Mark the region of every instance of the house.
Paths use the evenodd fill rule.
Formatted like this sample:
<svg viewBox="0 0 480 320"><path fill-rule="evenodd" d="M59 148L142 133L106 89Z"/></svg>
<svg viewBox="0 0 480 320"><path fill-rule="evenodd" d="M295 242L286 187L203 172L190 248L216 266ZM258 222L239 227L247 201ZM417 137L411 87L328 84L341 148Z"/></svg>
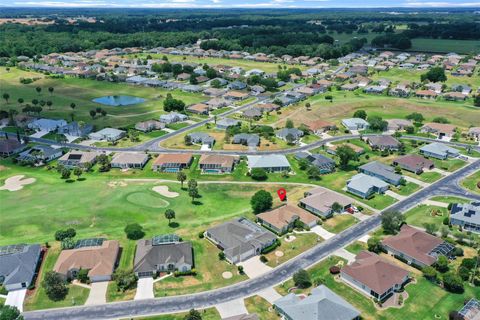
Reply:
<svg viewBox="0 0 480 320"><path fill-rule="evenodd" d="M388 88L388 86L385 86L377 85L375 86L370 86L366 87L363 91L368 94L383 94Z"/></svg>
<svg viewBox="0 0 480 320"><path fill-rule="evenodd" d="M174 112L171 112L171 113L163 115L160 116L160 122L162 122L166 124L168 124L185 121L188 119L188 116L186 115Z"/></svg>
<svg viewBox="0 0 480 320"><path fill-rule="evenodd" d="M356 83L349 83L342 85L340 88L341 90L346 91L353 91L359 88L359 85Z"/></svg>
<svg viewBox="0 0 480 320"><path fill-rule="evenodd" d="M295 154L295 159L300 160L304 159L310 163L310 164L315 166L319 169L321 174L329 173L333 172L335 170L335 166L336 164L334 160L320 154L311 154L304 152L299 152Z"/></svg>
<svg viewBox="0 0 480 320"><path fill-rule="evenodd" d="M259 168L263 169L268 172L279 172L290 171L290 165L287 159L284 155L270 154L271 155L247 156L248 162L248 166L250 170L254 169Z"/></svg>
<svg viewBox="0 0 480 320"><path fill-rule="evenodd" d="M28 128L38 131L43 131L50 132L55 131L59 128L63 127L67 125L67 122L64 120L57 120L41 118L33 121L28 124Z"/></svg>
<svg viewBox="0 0 480 320"><path fill-rule="evenodd" d="M450 124L436 123L425 123L421 128L421 132L424 133L430 133L436 135L437 135L438 139L441 139L445 137L447 138L451 138L456 132L456 126Z"/></svg>
<svg viewBox="0 0 480 320"><path fill-rule="evenodd" d="M480 233L480 202L473 202L469 203L453 203L450 213L450 224L460 226L464 229L477 233Z"/></svg>
<svg viewBox="0 0 480 320"><path fill-rule="evenodd" d="M436 262L439 255L449 257L454 248L455 247L439 238L420 230L406 224L404 224L400 229L399 233L393 236L388 237L382 241L383 248L391 255L400 257L402 259L406 260L408 264L410 264L421 267L430 266Z"/></svg>
<svg viewBox="0 0 480 320"><path fill-rule="evenodd" d="M342 121L342 125L346 127L349 130L363 130L368 129L369 125L369 124L366 120L359 118L352 118L348 119L343 119Z"/></svg>
<svg viewBox="0 0 480 320"><path fill-rule="evenodd" d="M327 218L332 216L335 213L332 207L334 203L339 204L341 208L340 213L346 210L352 206L352 201L347 197L337 193L324 188L319 187L311 190L305 193L305 197L299 201L299 206L314 214L323 218Z"/></svg>
<svg viewBox="0 0 480 320"><path fill-rule="evenodd" d="M234 167L239 161L239 157L237 156L218 155L212 154L205 154L200 157L199 166L202 172L202 173L206 173L210 174L214 173L221 174L226 173L230 173L233 171Z"/></svg>
<svg viewBox="0 0 480 320"><path fill-rule="evenodd" d="M237 100L237 101L246 99L247 97L248 99L249 94L245 92L235 91L228 91L224 96L225 99L233 100Z"/></svg>
<svg viewBox="0 0 480 320"><path fill-rule="evenodd" d="M226 129L230 127L239 125L242 123L238 120L237 120L229 118L224 118L217 121L216 124L217 129Z"/></svg>
<svg viewBox="0 0 480 320"><path fill-rule="evenodd" d="M279 110L281 108L279 105L272 103L261 103L256 105L255 104L255 108L259 110L261 111L259 112L270 112Z"/></svg>
<svg viewBox="0 0 480 320"><path fill-rule="evenodd" d="M332 145L328 146L327 152L331 154L336 155L336 151L339 147L343 146L347 146L351 148L357 154L355 155L360 155L364 153L365 151L363 148L358 146L351 143L342 143L344 144L340 144Z"/></svg>
<svg viewBox="0 0 480 320"><path fill-rule="evenodd" d="M36 163L45 163L60 157L63 155L62 149L56 149L46 145L36 145L31 148L24 151L19 154L17 158L20 161L24 161Z"/></svg>
<svg viewBox="0 0 480 320"><path fill-rule="evenodd" d="M412 154L408 155L402 156L393 160L393 165L398 166L403 169L414 173L419 174L423 173L424 169L430 170L434 168L434 162L423 157L423 156Z"/></svg>
<svg viewBox="0 0 480 320"><path fill-rule="evenodd" d="M281 235L285 233L290 229L294 227L298 220L299 221L309 228L314 227L317 223L318 218L312 214L297 206L287 204L277 208L261 213L256 216L258 222L260 223L268 229L271 230L277 234Z"/></svg>
<svg viewBox="0 0 480 320"><path fill-rule="evenodd" d="M90 133L89 135L90 139L95 140L105 140L110 142L114 142L122 138L126 135L125 131L113 128L105 128L101 130L94 133Z"/></svg>
<svg viewBox="0 0 480 320"><path fill-rule="evenodd" d="M190 137L192 143L195 144L207 145L210 148L212 148L215 142L215 140L213 137L206 133L202 132L194 132L187 135L188 136Z"/></svg>
<svg viewBox="0 0 480 320"><path fill-rule="evenodd" d="M243 90L247 88L247 84L243 82L239 81L234 81L227 85L228 89L233 90Z"/></svg>
<svg viewBox="0 0 480 320"><path fill-rule="evenodd" d="M42 254L42 250L40 244L34 244L30 245L26 244L18 244L14 245L0 246L0 283L7 291L11 291L28 288L33 283L34 279L37 274Z"/></svg>
<svg viewBox="0 0 480 320"><path fill-rule="evenodd" d="M78 273L81 269L87 269L89 278L91 282L110 281L116 265L120 250L119 242L115 240L107 240L99 238L95 239L89 239L79 240L73 249L66 249L62 250L52 270L61 275L66 279L73 279L77 277Z"/></svg>
<svg viewBox="0 0 480 320"><path fill-rule="evenodd" d="M293 320L353 320L360 319L361 313L341 297L322 284L321 286L314 288L309 296L300 296L290 293L274 302L274 308L284 319Z"/></svg>
<svg viewBox="0 0 480 320"><path fill-rule="evenodd" d="M476 320L480 319L480 303L479 299L471 298L462 308L458 313L463 320Z"/></svg>
<svg viewBox="0 0 480 320"><path fill-rule="evenodd" d="M383 193L389 189L389 184L378 178L361 173L352 177L347 183L347 191L361 197L365 199L370 197L375 193Z"/></svg>
<svg viewBox="0 0 480 320"><path fill-rule="evenodd" d="M198 104L194 104L186 108L187 111L196 114L201 114L208 115L210 108L207 104L201 103L196 103Z"/></svg>
<svg viewBox="0 0 480 320"><path fill-rule="evenodd" d="M402 131L406 129L408 127L413 127L413 123L411 120L401 119L388 119L387 122L388 123L387 130L392 131Z"/></svg>
<svg viewBox="0 0 480 320"><path fill-rule="evenodd" d="M303 131L296 128L284 128L278 131L277 130L276 136L281 139L288 142L296 142L304 135Z"/></svg>
<svg viewBox="0 0 480 320"><path fill-rule="evenodd" d="M56 133L77 137L82 137L86 136L93 131L93 125L89 124L85 124L79 123L75 121L72 121L66 125L58 128Z"/></svg>
<svg viewBox="0 0 480 320"><path fill-rule="evenodd" d="M149 132L155 130L160 130L165 128L165 123L159 121L153 120L149 120L141 122L140 122L135 125L135 129L144 132Z"/></svg>
<svg viewBox="0 0 480 320"><path fill-rule="evenodd" d="M129 168L136 169L142 169L149 160L149 155L145 153L118 152L112 157L111 164L111 168L118 168L125 169Z"/></svg>
<svg viewBox="0 0 480 320"><path fill-rule="evenodd" d="M374 177L378 178L386 182L397 186L401 183L402 177L401 175L395 173L395 169L392 167L377 161L374 161L363 165L358 168L358 171L364 174Z"/></svg>
<svg viewBox="0 0 480 320"><path fill-rule="evenodd" d="M402 289L405 284L409 281L409 272L402 268L389 262L383 258L374 253L366 251L362 251L356 255L354 262L346 266L341 269L341 279L361 292L380 301L384 301L395 292Z"/></svg>
<svg viewBox="0 0 480 320"><path fill-rule="evenodd" d="M79 167L83 168L93 165L96 161L98 154L97 152L73 151L69 151L58 159L58 164L62 165L68 168Z"/></svg>
<svg viewBox="0 0 480 320"><path fill-rule="evenodd" d="M222 98L214 98L205 102L205 104L209 106L212 109L216 109L226 107L229 103L226 99Z"/></svg>
<svg viewBox="0 0 480 320"><path fill-rule="evenodd" d="M444 96L445 100L456 101L464 101L467 99L468 95L464 94L461 92L457 92L453 91L455 92L448 92L443 95L443 98Z"/></svg>
<svg viewBox="0 0 480 320"><path fill-rule="evenodd" d="M332 123L327 121L322 120L318 119L320 120L316 120L310 121L305 123L305 126L316 135L320 135L325 132L336 128L335 124Z"/></svg>
<svg viewBox="0 0 480 320"><path fill-rule="evenodd" d="M253 107L243 111L242 116L248 119L259 119L262 115L262 110L256 107Z"/></svg>
<svg viewBox="0 0 480 320"><path fill-rule="evenodd" d="M205 234L206 238L213 242L218 248L224 252L226 260L232 263L236 263L244 261L256 255L261 254L263 250L276 242L277 238L273 233L244 218L236 218L215 227L208 229Z"/></svg>
<svg viewBox="0 0 480 320"><path fill-rule="evenodd" d="M156 236L151 239L142 239L138 241L135 253L134 264L133 270L138 277L151 277L160 272L172 272L176 271L183 272L188 272L193 268L194 264L192 243L188 242L182 242L178 236L173 234L174 235L166 235Z"/></svg>
<svg viewBox="0 0 480 320"><path fill-rule="evenodd" d="M241 133L239 134L235 134L232 140L233 145L234 144L240 144L245 145L251 147L257 147L260 143L260 138L257 134L253 134Z"/></svg>
<svg viewBox="0 0 480 320"><path fill-rule="evenodd" d="M0 156L5 157L7 157L20 152L26 147L26 145L16 139L12 139L8 138L9 139L0 139Z"/></svg>
<svg viewBox="0 0 480 320"><path fill-rule="evenodd" d="M225 89L215 88L211 87L203 91L204 94L209 96L214 97L222 96L226 91Z"/></svg>
<svg viewBox="0 0 480 320"><path fill-rule="evenodd" d="M435 91L431 90L417 90L415 93L416 97L420 98L429 99L435 99L438 95Z"/></svg>
<svg viewBox="0 0 480 320"><path fill-rule="evenodd" d="M480 141L480 127L470 127L468 131L468 135L477 141Z"/></svg>
<svg viewBox="0 0 480 320"><path fill-rule="evenodd" d="M393 137L389 135L380 135L376 136L369 136L367 139L368 143L373 149L384 150L397 150L400 148L401 144L398 140Z"/></svg>
<svg viewBox="0 0 480 320"><path fill-rule="evenodd" d="M459 150L453 148L441 143L436 143L436 142L421 147L420 149L420 153L427 157L431 157L443 160L445 160L450 157L456 157L460 154Z"/></svg>
<svg viewBox="0 0 480 320"><path fill-rule="evenodd" d="M156 171L174 173L178 172L185 168L188 168L191 164L193 160L192 154L168 154L160 154L155 160L152 165L152 170Z"/></svg>

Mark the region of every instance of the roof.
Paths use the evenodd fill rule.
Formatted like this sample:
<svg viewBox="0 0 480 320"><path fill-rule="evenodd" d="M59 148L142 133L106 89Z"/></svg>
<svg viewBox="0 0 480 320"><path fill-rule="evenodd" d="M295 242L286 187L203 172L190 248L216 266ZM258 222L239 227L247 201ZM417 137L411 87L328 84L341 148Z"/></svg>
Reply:
<svg viewBox="0 0 480 320"><path fill-rule="evenodd" d="M453 148L441 143L434 142L434 143L429 144L421 147L420 149L422 152L426 152L443 155L444 154L459 154L459 150Z"/></svg>
<svg viewBox="0 0 480 320"><path fill-rule="evenodd" d="M22 146L22 143L20 142L16 139L0 139L0 153L9 153L13 152L18 149Z"/></svg>
<svg viewBox="0 0 480 320"><path fill-rule="evenodd" d="M155 266L165 264L179 264L183 263L192 266L193 264L193 254L191 242L184 242L170 243L154 245L151 239L142 239L137 242L137 245L134 262L134 272L147 272L158 269Z"/></svg>
<svg viewBox="0 0 480 320"><path fill-rule="evenodd" d="M292 139L297 139L302 136L303 136L303 131L300 130L296 128L283 128L283 129L278 130L276 135L279 137L287 139L285 138L289 135L290 135L294 138Z"/></svg>
<svg viewBox="0 0 480 320"><path fill-rule="evenodd" d="M395 285L403 284L405 277L407 277L409 273L408 271L397 266L391 263L374 253L366 251L362 251L356 255L354 262L346 266L341 269L342 273L346 274L361 283L365 285L380 295L387 291Z"/></svg>
<svg viewBox="0 0 480 320"><path fill-rule="evenodd" d="M338 295L323 285L322 285L313 289L310 295L304 298L291 293L281 298L274 302L275 306L288 315L289 319L294 320L321 320L325 319L332 320L349 320L354 319L360 316L360 312Z"/></svg>
<svg viewBox="0 0 480 320"><path fill-rule="evenodd" d="M362 173L354 176L349 180L348 184L347 184L349 188L356 190L363 193L367 193L372 187L376 187L380 189L382 189L388 187L389 185L385 182L375 177L366 175Z"/></svg>
<svg viewBox="0 0 480 320"><path fill-rule="evenodd" d="M451 219L454 219L478 225L480 225L480 202L474 202L465 204L459 203L453 203L451 210Z"/></svg>
<svg viewBox="0 0 480 320"><path fill-rule="evenodd" d="M240 122L241 121L229 118L223 118L225 119L221 119L218 121L216 123L217 126L235 126L239 124Z"/></svg>
<svg viewBox="0 0 480 320"><path fill-rule="evenodd" d="M420 155L413 154L409 154L409 155L402 156L398 158L394 159L394 163L417 170L425 168L428 168L434 165L433 161L427 159Z"/></svg>
<svg viewBox="0 0 480 320"><path fill-rule="evenodd" d="M191 162L192 158L192 154L185 154L181 153L183 154L160 154L155 160L153 164L155 166L160 166L165 164L174 163L187 164Z"/></svg>
<svg viewBox="0 0 480 320"><path fill-rule="evenodd" d="M351 204L353 202L347 197L342 195L326 189L318 187L307 192L308 196L300 200L300 202L311 207L316 209L322 212L327 212L331 210L331 206L336 202L345 207Z"/></svg>
<svg viewBox="0 0 480 320"><path fill-rule="evenodd" d="M363 165L359 167L359 170L367 174L371 173L382 177L388 180L394 181L398 181L403 177L400 175L395 173L393 167L389 166L377 161L373 161L371 162Z"/></svg>
<svg viewBox="0 0 480 320"><path fill-rule="evenodd" d="M199 163L200 165L213 164L220 164L222 168L223 167L232 167L234 163L234 162L239 160L238 156L219 155L211 154L202 154L200 158Z"/></svg>
<svg viewBox="0 0 480 320"><path fill-rule="evenodd" d="M188 109L186 110L199 112L204 112L209 110L209 106L207 104L199 103L197 104L192 105L186 108Z"/></svg>
<svg viewBox="0 0 480 320"><path fill-rule="evenodd" d="M321 120L314 120L312 121L306 122L305 124L310 130L315 131L321 129L333 127L336 126L332 123L327 121Z"/></svg>
<svg viewBox="0 0 480 320"><path fill-rule="evenodd" d="M89 269L88 275L89 277L98 276L109 276L113 273L119 250L119 242L115 240L108 240L103 242L101 246L93 246L81 247L77 249L62 250L57 260L53 269L56 272L65 275L67 275L70 270L75 269Z"/></svg>
<svg viewBox="0 0 480 320"><path fill-rule="evenodd" d="M476 299L472 298L471 298L463 307L459 312L459 313L463 318L465 320L480 320L480 301Z"/></svg>
<svg viewBox="0 0 480 320"><path fill-rule="evenodd" d="M444 241L423 231L417 229L408 225L404 224L397 235L389 237L383 240L383 244L397 251L405 254L426 265L432 265L436 260L436 255L432 254L435 248L444 243Z"/></svg>
<svg viewBox="0 0 480 320"><path fill-rule="evenodd" d="M379 136L374 136L368 137L368 140L371 145L375 147L398 147L400 146L400 142L398 140L391 136L387 135L377 135Z"/></svg>
<svg viewBox="0 0 480 320"><path fill-rule="evenodd" d="M434 123L427 123L422 126L422 129L426 129L430 131L443 133L454 134L455 132L456 126L449 124L438 123L432 122Z"/></svg>
<svg viewBox="0 0 480 320"><path fill-rule="evenodd" d="M113 128L105 128L98 131L93 134L96 135L113 136L117 136L123 134L125 131Z"/></svg>
<svg viewBox="0 0 480 320"><path fill-rule="evenodd" d="M95 152L75 151L70 151L61 157L60 157L58 161L78 161L78 163L88 163L94 161L95 159L98 155L99 154Z"/></svg>
<svg viewBox="0 0 480 320"><path fill-rule="evenodd" d="M35 274L39 256L40 256L41 246L38 244L29 245L25 244L5 246L0 247L0 276L5 278L3 282L4 285L9 285L21 283L30 283L30 282Z"/></svg>
<svg viewBox="0 0 480 320"><path fill-rule="evenodd" d="M148 154L144 153L136 153L120 152L115 154L112 158L111 163L120 164L142 164L148 160Z"/></svg>
<svg viewBox="0 0 480 320"><path fill-rule="evenodd" d="M272 155L251 156L247 156L248 162L248 166L251 168L261 168L282 167L290 167L290 165L285 155L280 155L270 154Z"/></svg>
<svg viewBox="0 0 480 320"><path fill-rule="evenodd" d="M278 229L282 229L287 226L293 221L297 218L304 223L308 225L316 221L317 221L317 217L302 209L297 206L287 204L269 211L267 211L257 215L258 218L277 228Z"/></svg>
<svg viewBox="0 0 480 320"><path fill-rule="evenodd" d="M348 119L343 119L342 122L345 126L349 127L364 126L368 126L369 124L366 120L359 118L352 118Z"/></svg>

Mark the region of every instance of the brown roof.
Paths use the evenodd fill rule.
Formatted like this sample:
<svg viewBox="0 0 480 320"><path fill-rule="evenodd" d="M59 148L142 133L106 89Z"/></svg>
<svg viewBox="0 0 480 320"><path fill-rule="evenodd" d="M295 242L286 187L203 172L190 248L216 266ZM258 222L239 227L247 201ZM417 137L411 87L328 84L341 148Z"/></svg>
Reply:
<svg viewBox="0 0 480 320"><path fill-rule="evenodd" d="M431 90L418 90L417 92L416 90L416 95L425 96L431 96L436 97L438 95L435 91Z"/></svg>
<svg viewBox="0 0 480 320"><path fill-rule="evenodd" d="M383 240L383 245L390 247L395 250L405 254L427 265L431 265L436 262L436 258L430 255L431 251L439 245L443 243L444 241L423 231L417 229L408 225L404 224L397 235L389 237Z"/></svg>
<svg viewBox="0 0 480 320"><path fill-rule="evenodd" d="M238 98L243 98L248 96L249 94L244 92L236 91L230 91L226 93L225 96L228 96Z"/></svg>
<svg viewBox="0 0 480 320"><path fill-rule="evenodd" d="M318 218L312 214L302 209L297 206L291 205L285 205L274 209L257 215L258 218L279 229L281 229L289 225L292 221L294 217L298 217L302 222L308 225L317 220Z"/></svg>
<svg viewBox="0 0 480 320"><path fill-rule="evenodd" d="M192 154L160 154L155 160L153 164L155 166L159 166L170 163L174 163L187 164L191 162L192 158Z"/></svg>
<svg viewBox="0 0 480 320"><path fill-rule="evenodd" d="M397 266L391 263L374 253L366 251L358 253L353 263L342 268L342 272L348 275L359 282L365 285L380 295L384 293L395 285L403 284L405 277L407 277L409 273L408 271Z"/></svg>
<svg viewBox="0 0 480 320"><path fill-rule="evenodd" d="M434 165L433 161L427 159L422 156L413 154L409 154L411 155L406 155L395 159L393 162L400 165L410 168L418 170L418 169L429 168L433 166Z"/></svg>
<svg viewBox="0 0 480 320"><path fill-rule="evenodd" d="M10 153L16 150L22 146L22 142L21 144L17 139L1 139L0 142L0 152L3 153Z"/></svg>
<svg viewBox="0 0 480 320"><path fill-rule="evenodd" d="M427 123L421 128L425 128L428 129L432 131L450 134L454 134L455 132L456 126L449 124L438 123L432 122L434 123Z"/></svg>
<svg viewBox="0 0 480 320"><path fill-rule="evenodd" d="M144 153L119 152L115 154L112 158L111 163L120 164L141 164L147 161L148 157L148 154Z"/></svg>
<svg viewBox="0 0 480 320"><path fill-rule="evenodd" d="M310 130L315 131L319 130L320 129L326 129L336 126L332 123L324 120L318 119L319 120L315 120L307 122L305 124Z"/></svg>
<svg viewBox="0 0 480 320"><path fill-rule="evenodd" d="M316 209L322 212L327 212L331 210L332 205L336 202L345 207L352 204L352 200L347 197L326 189L320 187L308 191L308 196L300 200L300 202L311 207Z"/></svg>
<svg viewBox="0 0 480 320"><path fill-rule="evenodd" d="M213 164L219 164L223 167L232 167L234 163L234 162L239 160L239 156L233 156L209 154L203 154L205 155L201 155L199 162L200 165Z"/></svg>
<svg viewBox="0 0 480 320"><path fill-rule="evenodd" d="M368 138L369 143L373 146L384 147L392 146L397 147L401 144L400 143L399 141L393 137L388 135L381 135L377 136L372 136Z"/></svg>
<svg viewBox="0 0 480 320"><path fill-rule="evenodd" d="M195 104L188 107L187 110L191 111L204 112L209 110L209 106L207 104L199 103L197 104Z"/></svg>
<svg viewBox="0 0 480 320"><path fill-rule="evenodd" d="M56 272L67 276L68 271L74 269L89 269L88 275L89 277L96 276L109 276L113 273L119 250L119 242L115 240L105 240L101 246L85 247L67 250L62 250L57 260L53 269Z"/></svg>

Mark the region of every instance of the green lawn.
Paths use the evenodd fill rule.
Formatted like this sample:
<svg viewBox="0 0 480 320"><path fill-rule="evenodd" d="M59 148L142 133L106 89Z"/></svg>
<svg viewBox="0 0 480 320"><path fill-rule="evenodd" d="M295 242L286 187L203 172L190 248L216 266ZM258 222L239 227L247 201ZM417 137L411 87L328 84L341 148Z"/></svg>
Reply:
<svg viewBox="0 0 480 320"><path fill-rule="evenodd" d="M165 135L167 132L163 130L155 130L147 133L139 132L137 141L132 141L127 137L125 137L119 140L114 143L103 141L96 142L95 141L94 146L101 147L114 147L123 148L137 145L161 136Z"/></svg>
<svg viewBox="0 0 480 320"><path fill-rule="evenodd" d="M210 112L211 115L218 115L226 112L230 110L232 110L232 108L230 107L222 107L224 108L219 108Z"/></svg>
<svg viewBox="0 0 480 320"><path fill-rule="evenodd" d="M295 240L288 242L286 240L286 236L281 238L281 245L275 250L265 255L268 260L267 265L274 267L306 251L323 240L317 235L313 233L307 233L303 234L292 234L290 238L292 240L294 235ZM281 251L284 255L281 257L276 256L275 251Z"/></svg>
<svg viewBox="0 0 480 320"><path fill-rule="evenodd" d="M429 206L422 204L405 213L406 221L409 224L417 226L423 228L425 223L433 223L440 227L443 223L443 219L449 215L447 208L445 208L434 206Z"/></svg>
<svg viewBox="0 0 480 320"><path fill-rule="evenodd" d="M464 54L477 53L480 51L480 42L473 40L458 40L440 39L418 38L413 38L412 41L412 47L408 50L413 51L418 51L437 52L441 53L456 52L460 54Z"/></svg>
<svg viewBox="0 0 480 320"><path fill-rule="evenodd" d="M446 171L453 172L461 168L467 164L468 163L464 161L459 159L454 159L442 160L431 158L431 159L434 163L435 167Z"/></svg>
<svg viewBox="0 0 480 320"><path fill-rule="evenodd" d="M420 188L420 186L416 184L411 182L407 182L405 186L401 185L391 190L403 196L407 196L419 190Z"/></svg>
<svg viewBox="0 0 480 320"><path fill-rule="evenodd" d="M403 174L414 178L427 183L432 183L438 180L442 177L442 174L433 171L429 172L423 172L423 173L419 175L403 170L402 173Z"/></svg>
<svg viewBox="0 0 480 320"><path fill-rule="evenodd" d="M360 252L364 250L367 250L367 244L363 242L359 241L356 241L351 244L345 247L346 250L354 254L358 254Z"/></svg>
<svg viewBox="0 0 480 320"><path fill-rule="evenodd" d="M334 233L339 233L357 223L358 221L356 218L349 214L338 214L328 219L323 222L322 227L328 231Z"/></svg>
<svg viewBox="0 0 480 320"><path fill-rule="evenodd" d="M478 185L480 182L480 171L477 171L477 172L468 177L462 181L462 186L474 192L479 193L480 193L480 189L478 186Z"/></svg>
<svg viewBox="0 0 480 320"><path fill-rule="evenodd" d="M189 313L179 313L177 314L165 315L161 315L149 317L133 318L123 319L126 320L133 320L131 319L138 320L185 320L185 316ZM216 308L208 308L210 309L198 310L201 314L202 320L221 320L221 318Z"/></svg>
<svg viewBox="0 0 480 320"><path fill-rule="evenodd" d="M350 196L355 199L369 205L371 207L375 209L382 210L395 203L397 200L390 196L383 194L374 194L371 198L367 199L363 199L353 194L349 193L346 193Z"/></svg>
<svg viewBox="0 0 480 320"><path fill-rule="evenodd" d="M111 281L108 285L107 289L106 298L107 302L124 301L129 300L133 300L134 297L136 292L136 289L131 289L124 292L118 290L116 283L117 282Z"/></svg>
<svg viewBox="0 0 480 320"><path fill-rule="evenodd" d="M280 320L281 318L273 308L271 304L262 297L255 295L257 296L250 297L244 300L245 305L250 315L254 313L258 315L260 320Z"/></svg>

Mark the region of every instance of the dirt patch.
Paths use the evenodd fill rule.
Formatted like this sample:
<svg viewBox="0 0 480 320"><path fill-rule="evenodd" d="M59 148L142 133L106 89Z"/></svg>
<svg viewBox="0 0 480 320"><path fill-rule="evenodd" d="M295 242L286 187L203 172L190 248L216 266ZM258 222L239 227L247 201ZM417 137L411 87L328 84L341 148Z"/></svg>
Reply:
<svg viewBox="0 0 480 320"><path fill-rule="evenodd" d="M158 193L159 194L168 198L174 198L179 196L179 193L170 191L168 186L156 186L152 188L153 191Z"/></svg>
<svg viewBox="0 0 480 320"><path fill-rule="evenodd" d="M5 180L5 184L1 187L0 186L0 190L7 190L12 192L22 190L24 185L28 185L33 183L37 180L34 178L29 178L23 179L26 177L23 175L16 175Z"/></svg>
<svg viewBox="0 0 480 320"><path fill-rule="evenodd" d="M222 273L222 277L225 279L230 279L234 276L233 275L231 272L227 271Z"/></svg>
<svg viewBox="0 0 480 320"><path fill-rule="evenodd" d="M126 187L127 185L127 183L123 181L112 181L108 183L108 186L112 188L121 187Z"/></svg>
<svg viewBox="0 0 480 320"><path fill-rule="evenodd" d="M275 250L275 256L279 257L283 257L284 255L285 254L281 251L277 250L276 252Z"/></svg>
<svg viewBox="0 0 480 320"><path fill-rule="evenodd" d="M297 239L296 238L296 237L291 235L289 237L285 237L285 242L292 242Z"/></svg>

